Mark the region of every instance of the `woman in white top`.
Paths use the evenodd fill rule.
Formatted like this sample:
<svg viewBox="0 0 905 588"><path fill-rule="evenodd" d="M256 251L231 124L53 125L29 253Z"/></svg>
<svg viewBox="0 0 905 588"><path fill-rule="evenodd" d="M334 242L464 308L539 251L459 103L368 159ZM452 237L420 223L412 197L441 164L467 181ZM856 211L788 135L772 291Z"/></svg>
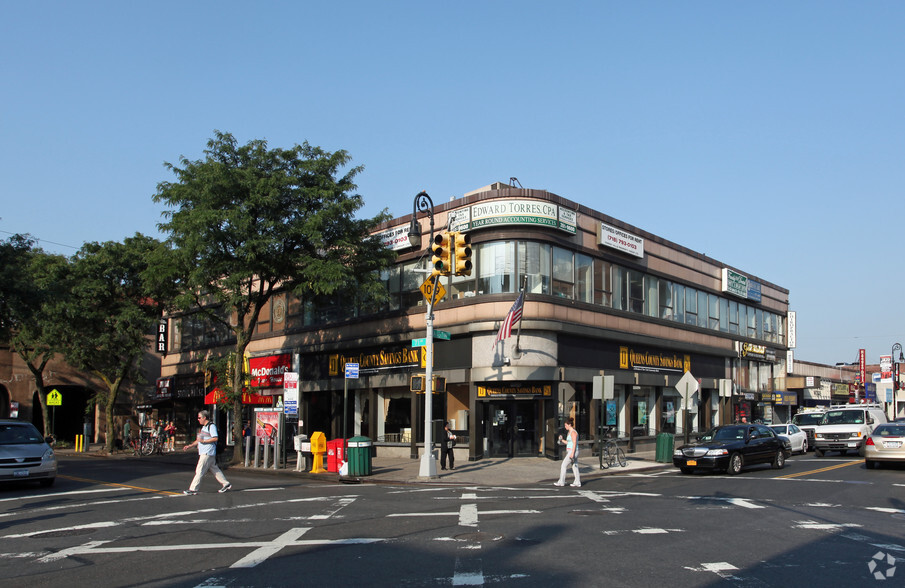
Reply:
<svg viewBox="0 0 905 588"><path fill-rule="evenodd" d="M570 416L565 423L567 434L566 441L560 434L559 443L566 445L566 453L562 462L559 480L553 485L558 486L564 486L567 470L571 466L574 478L574 482L570 485L573 487L581 487L580 477L577 459L578 455L578 434L574 426L574 420Z"/></svg>

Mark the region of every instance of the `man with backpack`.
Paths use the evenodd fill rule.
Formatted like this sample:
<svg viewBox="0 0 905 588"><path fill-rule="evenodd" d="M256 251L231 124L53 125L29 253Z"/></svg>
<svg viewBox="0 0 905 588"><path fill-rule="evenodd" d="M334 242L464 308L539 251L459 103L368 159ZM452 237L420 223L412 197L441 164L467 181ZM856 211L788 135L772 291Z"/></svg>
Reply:
<svg viewBox="0 0 905 588"><path fill-rule="evenodd" d="M216 457L218 438L218 433L216 425L210 421L210 416L207 410L203 410L198 413L198 419L202 427L193 443L184 446L184 451L197 446L199 454L199 458L194 478L188 490L182 492L187 495L197 495L201 479L209 469L221 485L220 493L229 491L232 487L216 463Z"/></svg>

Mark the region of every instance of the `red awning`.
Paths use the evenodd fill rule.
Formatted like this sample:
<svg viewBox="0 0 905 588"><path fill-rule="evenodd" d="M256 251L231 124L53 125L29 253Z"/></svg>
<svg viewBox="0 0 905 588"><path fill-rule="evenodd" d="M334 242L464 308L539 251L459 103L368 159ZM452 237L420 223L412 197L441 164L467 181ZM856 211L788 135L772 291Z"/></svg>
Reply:
<svg viewBox="0 0 905 588"><path fill-rule="evenodd" d="M272 405L272 397L251 393L244 391L242 394L242 403L256 405ZM227 396L225 392L219 388L215 388L204 397L204 404L225 404L227 401Z"/></svg>

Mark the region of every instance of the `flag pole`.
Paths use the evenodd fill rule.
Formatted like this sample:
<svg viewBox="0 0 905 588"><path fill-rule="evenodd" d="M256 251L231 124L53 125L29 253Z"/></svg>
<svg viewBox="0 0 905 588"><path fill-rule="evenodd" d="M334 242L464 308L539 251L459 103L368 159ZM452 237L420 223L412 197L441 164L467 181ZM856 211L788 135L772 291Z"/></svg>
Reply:
<svg viewBox="0 0 905 588"><path fill-rule="evenodd" d="M527 285L528 277L527 272L524 277L521 291L523 298L522 303L523 315L524 313L524 306L527 299ZM519 321L516 340L515 349L515 355L519 355L521 351L519 347L519 342L522 320L520 319Z"/></svg>

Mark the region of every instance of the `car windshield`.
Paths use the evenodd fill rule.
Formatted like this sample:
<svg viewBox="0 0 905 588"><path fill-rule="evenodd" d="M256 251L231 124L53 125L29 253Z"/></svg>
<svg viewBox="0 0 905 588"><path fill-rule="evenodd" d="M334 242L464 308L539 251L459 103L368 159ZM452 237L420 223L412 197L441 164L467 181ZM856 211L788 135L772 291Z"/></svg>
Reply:
<svg viewBox="0 0 905 588"><path fill-rule="evenodd" d="M891 436L900 437L905 436L905 424L900 425L882 425L878 427L875 430L873 434L886 437L887 436Z"/></svg>
<svg viewBox="0 0 905 588"><path fill-rule="evenodd" d="M724 427L713 431L712 439L721 441L730 440L737 440L744 439L745 433L744 427Z"/></svg>
<svg viewBox="0 0 905 588"><path fill-rule="evenodd" d="M819 425L823 417L823 413L814 413L812 414L799 414L794 416L792 420L794 424L801 425Z"/></svg>
<svg viewBox="0 0 905 588"><path fill-rule="evenodd" d="M779 426L771 426L770 428L777 433L784 434L788 433L787 432L787 427L786 425L783 425Z"/></svg>
<svg viewBox="0 0 905 588"><path fill-rule="evenodd" d="M864 414L862 410L840 410L838 411L830 411L825 414L821 423L823 425L848 424L864 424Z"/></svg>
<svg viewBox="0 0 905 588"><path fill-rule="evenodd" d="M22 424L8 424L4 425L0 425L0 445L44 443L44 440L33 426Z"/></svg>

